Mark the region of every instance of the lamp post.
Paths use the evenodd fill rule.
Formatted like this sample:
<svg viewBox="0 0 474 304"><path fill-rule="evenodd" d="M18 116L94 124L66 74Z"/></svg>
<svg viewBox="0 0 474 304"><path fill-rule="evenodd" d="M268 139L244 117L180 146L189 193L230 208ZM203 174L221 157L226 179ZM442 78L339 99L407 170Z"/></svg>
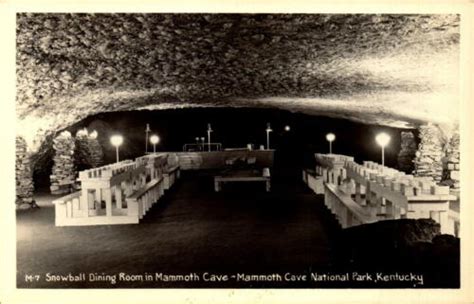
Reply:
<svg viewBox="0 0 474 304"><path fill-rule="evenodd" d="M332 143L335 139L336 137L334 133L329 133L326 135L326 139L329 143L329 154L332 154Z"/></svg>
<svg viewBox="0 0 474 304"><path fill-rule="evenodd" d="M146 124L146 128L145 133L146 133L145 144L145 155L148 151L148 139L149 141L148 135L150 131L151 133L151 130L149 124Z"/></svg>
<svg viewBox="0 0 474 304"><path fill-rule="evenodd" d="M382 150L381 149L382 155L382 166L384 166L384 150L385 146L387 146L390 141L391 137L387 134L383 132L377 135L376 138L375 138L378 145L381 146Z"/></svg>
<svg viewBox="0 0 474 304"><path fill-rule="evenodd" d="M150 142L153 146L153 153L156 153L156 144L158 144L160 140L159 136L155 135L152 135L150 138Z"/></svg>
<svg viewBox="0 0 474 304"><path fill-rule="evenodd" d="M274 131L271 128L270 123L267 123L266 133L267 137L267 150L271 149L270 148L270 135L269 137L270 132Z"/></svg>
<svg viewBox="0 0 474 304"><path fill-rule="evenodd" d="M212 127L211 129L211 125L209 122L207 126L208 127L207 131L208 143L208 149L209 153L211 151L211 147L210 145L211 141L210 137L210 133L213 132Z"/></svg>
<svg viewBox="0 0 474 304"><path fill-rule="evenodd" d="M119 160L119 147L123 142L123 136L119 135L113 135L110 139L111 144L116 148L116 161L118 164Z"/></svg>

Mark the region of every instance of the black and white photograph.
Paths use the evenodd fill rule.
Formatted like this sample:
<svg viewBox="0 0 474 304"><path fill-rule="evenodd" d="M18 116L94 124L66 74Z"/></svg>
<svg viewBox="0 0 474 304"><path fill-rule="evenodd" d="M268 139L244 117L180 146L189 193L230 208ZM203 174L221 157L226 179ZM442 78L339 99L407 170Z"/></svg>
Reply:
<svg viewBox="0 0 474 304"><path fill-rule="evenodd" d="M407 11L357 12L246 10L229 11L143 10L35 10L17 8L14 12L14 74L13 127L3 126L12 138L15 188L14 199L3 202L12 210L15 270L8 278L17 292L48 291L159 290L180 292L186 290L284 291L291 292L343 292L401 290L414 294L428 290L458 292L465 287L462 277L473 272L460 260L471 234L465 192L473 183L462 179L466 166L469 133L464 132L466 112L464 81L467 62L463 60L465 15L460 9Z"/></svg>

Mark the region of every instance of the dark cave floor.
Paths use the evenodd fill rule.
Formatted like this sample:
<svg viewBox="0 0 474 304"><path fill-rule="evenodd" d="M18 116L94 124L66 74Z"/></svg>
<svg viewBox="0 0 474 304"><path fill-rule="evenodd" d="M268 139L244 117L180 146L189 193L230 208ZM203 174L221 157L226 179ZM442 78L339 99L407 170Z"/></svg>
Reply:
<svg viewBox="0 0 474 304"><path fill-rule="evenodd" d="M334 244L341 232L334 217L324 206L324 196L314 194L298 179L297 172L281 174L274 174L271 193L265 193L263 184L228 184L219 194L213 191L212 176L207 173L188 173L150 210L138 225L121 225L78 227L54 227L54 208L49 202L53 196L40 195L36 198L41 208L17 211L17 287L22 288L130 288L174 287L191 288L199 287L222 288L283 288L382 287L381 285L357 282L353 280L320 281L311 279L311 274L352 275L347 268L340 268L337 264ZM184 275L196 273L199 279L170 281L159 280L156 275ZM280 275L284 280L245 280L241 275ZM205 281L210 277L204 273L228 276L226 281ZM305 280L290 281L284 278L286 272L300 277L307 275ZM117 282L113 283L109 279L93 280L97 275L117 276ZM136 276L134 280L118 280L119 273ZM55 282L51 279L56 275L62 275L67 277ZM147 275L150 280L139 280ZM70 276L79 276L75 282Z"/></svg>

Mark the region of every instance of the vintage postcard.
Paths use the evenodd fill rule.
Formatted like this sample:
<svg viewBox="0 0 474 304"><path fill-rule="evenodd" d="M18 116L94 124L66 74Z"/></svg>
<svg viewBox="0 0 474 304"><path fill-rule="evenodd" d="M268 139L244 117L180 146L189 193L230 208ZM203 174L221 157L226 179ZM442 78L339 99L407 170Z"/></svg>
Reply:
<svg viewBox="0 0 474 304"><path fill-rule="evenodd" d="M4 177L5 208L1 211L5 243L0 303L114 301L126 303L171 302L293 302L300 303L357 301L383 303L407 300L413 303L472 303L472 226L470 222L472 123L468 116L472 91L472 2L380 3L335 3L239 1L225 4L215 1L200 3L149 2L94 5L86 2L40 3L1 2L4 75L3 107Z"/></svg>

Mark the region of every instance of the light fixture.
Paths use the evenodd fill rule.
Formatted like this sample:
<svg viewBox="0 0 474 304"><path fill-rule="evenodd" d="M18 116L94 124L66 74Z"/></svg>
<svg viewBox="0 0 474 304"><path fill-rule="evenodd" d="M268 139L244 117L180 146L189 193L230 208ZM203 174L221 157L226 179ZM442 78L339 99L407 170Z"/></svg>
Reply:
<svg viewBox="0 0 474 304"><path fill-rule="evenodd" d="M98 136L98 132L95 130L93 131L89 134L90 139L91 138L92 139L96 139Z"/></svg>
<svg viewBox="0 0 474 304"><path fill-rule="evenodd" d="M270 123L267 123L266 133L267 137L267 150L271 149L270 148L270 135L269 137L270 132L274 131L271 128L271 127Z"/></svg>
<svg viewBox="0 0 474 304"><path fill-rule="evenodd" d="M123 142L123 136L119 135L113 135L112 137L111 135L110 141L113 146L116 147L116 161L118 164L119 160L119 147Z"/></svg>
<svg viewBox="0 0 474 304"><path fill-rule="evenodd" d="M326 139L329 143L329 154L332 154L332 143L335 139L336 137L334 133L329 133L326 135Z"/></svg>
<svg viewBox="0 0 474 304"><path fill-rule="evenodd" d="M155 135L152 135L150 138L150 142L153 146L153 153L156 153L156 144L158 144L160 140L159 136Z"/></svg>
<svg viewBox="0 0 474 304"><path fill-rule="evenodd" d="M291 129L289 125L286 125L284 128L285 131L289 132Z"/></svg>
<svg viewBox="0 0 474 304"><path fill-rule="evenodd" d="M384 166L384 152L385 146L387 146L390 141L391 137L387 134L383 132L377 134L376 138L375 138L378 145L381 146L382 150L382 166Z"/></svg>

